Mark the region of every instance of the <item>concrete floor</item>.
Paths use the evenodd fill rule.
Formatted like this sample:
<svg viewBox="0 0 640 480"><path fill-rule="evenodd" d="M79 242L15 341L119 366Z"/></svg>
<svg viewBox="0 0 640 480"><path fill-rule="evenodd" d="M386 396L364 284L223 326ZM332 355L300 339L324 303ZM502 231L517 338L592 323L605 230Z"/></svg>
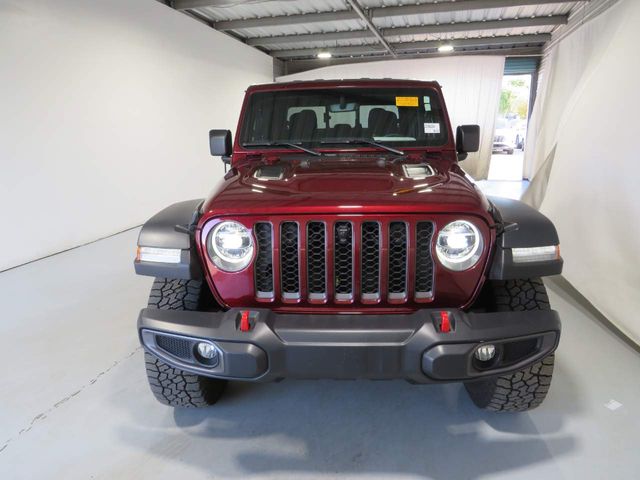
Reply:
<svg viewBox="0 0 640 480"><path fill-rule="evenodd" d="M216 407L202 410L173 410L157 403L148 388L135 332L136 313L145 303L151 279L133 275L132 260L137 231L129 232L0 274L0 303L4 309L0 329L0 356L3 365L0 417L0 479L142 479L147 478L194 479L309 479L313 478L440 479L500 478L507 479L631 479L640 476L640 456L637 451L640 434L640 355L603 326L557 282L548 282L553 306L561 312L564 328L553 386L544 406L530 413L497 415L480 411L473 406L460 385L416 386L400 381L292 381L260 385L234 384Z"/></svg>
<svg viewBox="0 0 640 480"><path fill-rule="evenodd" d="M515 150L512 155L502 154L492 154L490 162L490 166L488 174L488 179L491 181L521 181L523 173L524 155L524 150Z"/></svg>

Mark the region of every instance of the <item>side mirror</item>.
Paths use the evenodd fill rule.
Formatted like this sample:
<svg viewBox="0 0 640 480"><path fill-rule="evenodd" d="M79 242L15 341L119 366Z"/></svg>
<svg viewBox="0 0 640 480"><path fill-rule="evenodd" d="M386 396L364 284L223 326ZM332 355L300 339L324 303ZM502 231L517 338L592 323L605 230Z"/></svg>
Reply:
<svg viewBox="0 0 640 480"><path fill-rule="evenodd" d="M464 160L469 152L476 152L479 150L480 136L480 127L477 125L463 125L457 127L456 138L456 149L459 155L459 160Z"/></svg>
<svg viewBox="0 0 640 480"><path fill-rule="evenodd" d="M212 156L221 156L224 163L229 163L229 158L232 152L232 135L230 130L210 130L209 135L210 151Z"/></svg>

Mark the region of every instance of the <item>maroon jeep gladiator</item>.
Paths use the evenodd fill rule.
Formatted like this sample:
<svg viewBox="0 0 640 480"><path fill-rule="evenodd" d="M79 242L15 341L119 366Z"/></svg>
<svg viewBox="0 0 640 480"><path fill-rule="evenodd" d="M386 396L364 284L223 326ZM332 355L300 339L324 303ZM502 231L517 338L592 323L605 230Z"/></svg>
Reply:
<svg viewBox="0 0 640 480"><path fill-rule="evenodd" d="M284 379L403 379L416 383L463 382L475 405L494 411L525 411L541 404L550 386L560 329L559 315L551 309L541 277L562 272L557 231L546 217L519 201L485 197L458 164L479 147L479 126L463 125L453 132L438 82L363 80L294 82L252 86L247 90L234 143L228 130L210 131L211 155L220 156L229 170L208 198L175 203L148 220L139 234L136 273L155 277L148 304L138 317L138 333L145 352L146 372L153 392L160 402L177 407L212 405L220 398L227 381L270 381Z"/></svg>

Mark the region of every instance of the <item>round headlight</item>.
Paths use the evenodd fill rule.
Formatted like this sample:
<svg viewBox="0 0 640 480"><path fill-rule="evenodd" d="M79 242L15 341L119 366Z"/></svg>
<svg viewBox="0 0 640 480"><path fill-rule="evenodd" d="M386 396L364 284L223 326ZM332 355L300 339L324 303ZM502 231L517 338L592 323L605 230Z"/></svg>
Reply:
<svg viewBox="0 0 640 480"><path fill-rule="evenodd" d="M235 221L224 221L215 226L211 232L207 244L208 252L214 264L220 269L231 272L236 272L241 270L248 266L252 259L254 247L251 232L241 224Z"/></svg>
<svg viewBox="0 0 640 480"><path fill-rule="evenodd" d="M450 270L459 271L465 270L475 265L481 257L483 244L482 238L477 228L470 222L463 220L457 220L446 225L439 233L437 238L436 249L437 256L441 264Z"/></svg>

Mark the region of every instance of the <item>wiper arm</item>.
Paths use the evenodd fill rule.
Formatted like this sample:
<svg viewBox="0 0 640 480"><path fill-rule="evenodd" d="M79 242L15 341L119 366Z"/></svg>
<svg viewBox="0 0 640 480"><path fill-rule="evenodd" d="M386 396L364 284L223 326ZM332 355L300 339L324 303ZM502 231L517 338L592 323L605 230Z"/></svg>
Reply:
<svg viewBox="0 0 640 480"><path fill-rule="evenodd" d="M381 148L393 153L404 156L407 154L400 150L394 148L375 141L362 138L356 139L330 140L325 140L321 141L321 144L336 144L355 145L360 144L369 145Z"/></svg>
<svg viewBox="0 0 640 480"><path fill-rule="evenodd" d="M299 144L292 143L288 142L254 142L252 143L243 143L242 146L245 147L254 147L277 146L284 146L297 149L305 152L315 156L319 156L323 155L320 152L304 147Z"/></svg>

